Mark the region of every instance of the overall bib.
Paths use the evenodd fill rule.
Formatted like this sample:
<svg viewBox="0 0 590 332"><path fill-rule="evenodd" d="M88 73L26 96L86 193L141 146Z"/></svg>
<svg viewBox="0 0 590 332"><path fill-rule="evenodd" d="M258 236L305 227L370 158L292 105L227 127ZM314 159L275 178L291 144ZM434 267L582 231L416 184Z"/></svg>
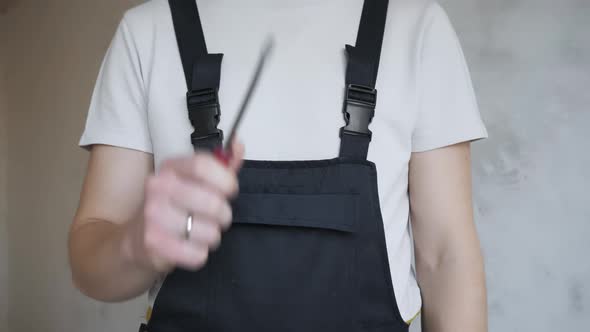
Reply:
<svg viewBox="0 0 590 332"><path fill-rule="evenodd" d="M368 126L373 118L377 96L375 86L387 12L388 0L365 0L356 45L346 45L348 56L344 110L345 126L340 129L341 144L339 156L333 159L308 161L264 161L246 160L239 174L240 193L232 203L233 225L223 236L220 247L211 253L207 265L197 272L177 269L167 276L159 292L146 330L153 332L268 332L285 331L310 332L407 331L408 327L399 314L391 279L377 188L376 165L366 159L371 136ZM188 89L187 102L190 120L195 130L190 136L194 149L211 149L221 145L223 133L217 127L220 115L218 96L222 54L208 54L195 0L169 0Z"/></svg>

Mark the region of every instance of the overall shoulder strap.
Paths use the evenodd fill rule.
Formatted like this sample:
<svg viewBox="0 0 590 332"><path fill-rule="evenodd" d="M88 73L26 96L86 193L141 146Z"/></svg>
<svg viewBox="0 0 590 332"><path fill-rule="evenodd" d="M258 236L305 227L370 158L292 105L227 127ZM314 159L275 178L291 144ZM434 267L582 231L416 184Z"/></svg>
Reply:
<svg viewBox="0 0 590 332"><path fill-rule="evenodd" d="M388 4L388 0L365 0L364 3L355 46L346 45L348 60L346 75L346 86L344 108L343 112L346 124L340 131L341 142L340 157L359 159L366 159L372 134L368 127L374 115L377 98L377 92L375 88L386 22Z"/></svg>
<svg viewBox="0 0 590 332"><path fill-rule="evenodd" d="M223 132L217 128L221 116L218 94L220 82L221 66L223 54L208 54L207 49L197 5L195 0L169 0L173 23L186 82L187 88L187 106L189 119L194 129L191 135L191 143L195 149L212 149L220 145L223 139Z"/></svg>

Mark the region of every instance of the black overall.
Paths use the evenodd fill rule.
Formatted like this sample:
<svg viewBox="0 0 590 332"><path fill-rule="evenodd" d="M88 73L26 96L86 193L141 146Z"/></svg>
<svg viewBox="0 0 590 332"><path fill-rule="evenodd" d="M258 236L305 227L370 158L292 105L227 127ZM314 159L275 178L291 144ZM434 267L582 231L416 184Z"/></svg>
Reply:
<svg viewBox="0 0 590 332"><path fill-rule="evenodd" d="M239 175L240 193L232 204L234 215L232 228L224 234L220 248L211 253L206 267L196 272L179 269L168 275L158 294L147 329L151 332L228 332L232 331L257 332L295 331L308 332L407 331L408 327L399 314L390 275L378 195L376 166L366 158L371 136L368 126L374 114L376 101L375 86L388 5L388 0L365 0L356 46L347 45L348 59L344 113L346 124L340 131L341 145L339 157L327 160L301 161L262 161L246 160ZM211 149L222 143L222 132L217 128L220 112L218 93L222 54L207 54L202 28L194 0L169 0L188 88L187 99L190 120L195 130L190 137L195 149Z"/></svg>

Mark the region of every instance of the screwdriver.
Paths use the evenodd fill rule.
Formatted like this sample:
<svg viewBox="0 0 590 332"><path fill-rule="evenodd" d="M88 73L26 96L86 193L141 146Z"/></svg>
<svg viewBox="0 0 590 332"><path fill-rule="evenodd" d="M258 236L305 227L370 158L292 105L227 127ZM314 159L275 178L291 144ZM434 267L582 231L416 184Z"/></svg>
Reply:
<svg viewBox="0 0 590 332"><path fill-rule="evenodd" d="M231 145L237 130L249 103L252 95L257 85L263 69L266 63L268 57L274 46L274 39L270 36L265 43L257 64L254 74L249 84L248 89L233 123L227 140L226 141L224 146L216 148L213 152L216 158L228 167L231 156Z"/></svg>

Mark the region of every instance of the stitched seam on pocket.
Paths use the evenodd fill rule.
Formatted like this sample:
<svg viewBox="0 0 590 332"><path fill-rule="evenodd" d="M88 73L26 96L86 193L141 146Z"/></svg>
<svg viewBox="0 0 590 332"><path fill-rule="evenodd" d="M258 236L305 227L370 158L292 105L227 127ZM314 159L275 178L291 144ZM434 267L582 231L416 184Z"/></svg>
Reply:
<svg viewBox="0 0 590 332"><path fill-rule="evenodd" d="M273 226L296 227L315 229L323 229L347 232L354 232L356 224L358 193L320 194L303 194L243 193L235 204L234 224L256 224ZM313 212L299 208L310 204L313 208L320 206L321 212ZM250 204L260 205L262 210L255 210L250 208ZM340 209L337 213L331 212L335 209Z"/></svg>

